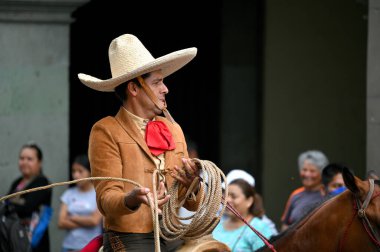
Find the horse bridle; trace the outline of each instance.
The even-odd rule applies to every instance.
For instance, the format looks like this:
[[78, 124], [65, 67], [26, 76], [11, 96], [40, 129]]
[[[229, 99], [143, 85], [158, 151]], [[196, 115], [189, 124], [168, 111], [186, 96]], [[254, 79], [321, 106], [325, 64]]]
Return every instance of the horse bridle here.
[[376, 232], [372, 226], [366, 215], [366, 209], [372, 199], [380, 195], [379, 193], [378, 193], [373, 196], [374, 190], [374, 181], [373, 179], [369, 179], [369, 185], [370, 187], [367, 195], [362, 205], [359, 197], [355, 196], [355, 200], [357, 209], [357, 214], [359, 218], [360, 218], [365, 229], [367, 233], [372, 241], [376, 246], [379, 251], [380, 251], [380, 238], [378, 232]]

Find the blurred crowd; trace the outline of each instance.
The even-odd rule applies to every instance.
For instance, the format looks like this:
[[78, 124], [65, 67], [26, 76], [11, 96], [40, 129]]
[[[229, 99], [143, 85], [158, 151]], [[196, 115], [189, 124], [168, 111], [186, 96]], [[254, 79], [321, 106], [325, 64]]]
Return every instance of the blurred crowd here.
[[[263, 197], [256, 189], [256, 181], [253, 175], [248, 171], [240, 169], [233, 169], [226, 176], [226, 180], [223, 184], [223, 190], [228, 188], [227, 202], [238, 212], [239, 216], [227, 209], [212, 233], [212, 237], [216, 240], [227, 244], [231, 251], [254, 251], [263, 246], [263, 242], [241, 219], [241, 217], [268, 239], [285, 231], [300, 220], [319, 204], [325, 200], [340, 194], [346, 190], [342, 173], [343, 169], [351, 169], [341, 163], [330, 162], [327, 156], [321, 150], [308, 150], [299, 154], [297, 163], [299, 176], [302, 186], [293, 190], [288, 197], [281, 216], [281, 225], [277, 226], [272, 219], [279, 216], [267, 216]], [[102, 216], [97, 207], [95, 190], [91, 181], [83, 180], [67, 188], [60, 197], [61, 203], [58, 216], [58, 228], [65, 230], [66, 234], [61, 244], [62, 252], [69, 252], [80, 251], [95, 238], [103, 234]], [[52, 196], [52, 189], [47, 189], [17, 196], [8, 200], [7, 204], [11, 205], [28, 231], [32, 251], [50, 252], [49, 229], [53, 210], [51, 206]], [[43, 161], [43, 151], [36, 143], [29, 143], [22, 146], [20, 150], [18, 163], [20, 174], [11, 184], [8, 194], [37, 187], [49, 185], [50, 181], [44, 174], [42, 167]], [[71, 174], [73, 179], [84, 179], [91, 176], [91, 168], [89, 160], [86, 154], [78, 154], [71, 165]], [[200, 158], [196, 143], [188, 139], [188, 150], [190, 158]], [[184, 245], [184, 241], [178, 240], [168, 243], [168, 251], [174, 251]], [[378, 175], [373, 169], [366, 174], [366, 179], [379, 179]], [[180, 216], [188, 216], [195, 213], [182, 208], [178, 210]]]

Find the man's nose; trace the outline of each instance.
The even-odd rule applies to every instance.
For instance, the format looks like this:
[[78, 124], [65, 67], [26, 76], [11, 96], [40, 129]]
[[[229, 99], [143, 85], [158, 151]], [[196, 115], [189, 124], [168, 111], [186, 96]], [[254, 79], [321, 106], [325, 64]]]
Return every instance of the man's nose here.
[[166, 85], [164, 83], [162, 86], [162, 93], [167, 94], [168, 94], [169, 91]]

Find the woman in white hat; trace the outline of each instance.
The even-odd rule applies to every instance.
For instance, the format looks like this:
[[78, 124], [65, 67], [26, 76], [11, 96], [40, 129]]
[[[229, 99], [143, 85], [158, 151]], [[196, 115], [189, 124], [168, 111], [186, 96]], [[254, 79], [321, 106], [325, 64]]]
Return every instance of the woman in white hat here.
[[[147, 195], [152, 198], [153, 183], [153, 171], [158, 171], [160, 182], [158, 186], [158, 207], [167, 202], [170, 196], [165, 193], [175, 179], [181, 183], [180, 196], [184, 196], [188, 187], [199, 173], [198, 168], [189, 160], [184, 135], [180, 126], [175, 122], [167, 110], [165, 96], [169, 91], [164, 82], [164, 78], [184, 66], [196, 56], [197, 48], [190, 48], [177, 51], [158, 58], [154, 58], [135, 35], [125, 34], [118, 37], [111, 42], [109, 49], [109, 56], [112, 78], [103, 80], [84, 74], [77, 75], [82, 83], [95, 90], [106, 92], [115, 92], [123, 103], [116, 116], [108, 116], [95, 123], [91, 131], [89, 141], [89, 156], [93, 177], [112, 177], [129, 179], [141, 184], [143, 188], [138, 188], [131, 184], [127, 183], [111, 181], [94, 181], [96, 192], [98, 208], [104, 217], [103, 251], [154, 251], [154, 242], [153, 225], [151, 211], [148, 206]], [[196, 210], [203, 190], [194, 189], [195, 197], [187, 198], [184, 206], [190, 210]], [[165, 241], [161, 241], [161, 251], [165, 251]], [[160, 117], [163, 112], [166, 117]]]
[[[244, 251], [246, 252], [255, 251], [260, 247], [264, 246], [264, 242], [238, 217], [232, 212], [227, 209], [224, 216], [212, 232], [213, 238], [228, 245], [232, 252]], [[253, 186], [245, 179], [241, 178], [237, 178], [228, 183], [228, 192], [227, 201], [245, 220], [259, 232], [268, 239], [275, 234], [267, 223], [262, 220], [261, 216], [258, 216], [254, 210], [255, 198], [255, 191]]]
[[[273, 235], [277, 235], [278, 233], [275, 223], [266, 215], [262, 196], [257, 192], [255, 190], [254, 201], [253, 210], [253, 214], [259, 218], [270, 228]], [[253, 176], [244, 170], [238, 169], [232, 169], [226, 176], [226, 180], [228, 185], [233, 181], [237, 179], [242, 179], [249, 183], [254, 189], [255, 187], [255, 180]]]

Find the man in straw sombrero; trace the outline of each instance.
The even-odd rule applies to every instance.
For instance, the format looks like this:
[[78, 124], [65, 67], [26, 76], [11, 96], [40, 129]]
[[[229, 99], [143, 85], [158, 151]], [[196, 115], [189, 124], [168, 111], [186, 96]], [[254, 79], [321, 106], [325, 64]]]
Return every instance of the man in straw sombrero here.
[[[190, 210], [196, 210], [203, 190], [199, 190], [199, 185], [193, 188], [192, 197], [185, 198], [185, 194], [193, 181], [199, 174], [199, 169], [188, 157], [187, 146], [181, 127], [175, 122], [167, 110], [165, 97], [168, 92], [168, 88], [164, 83], [164, 78], [183, 67], [195, 57], [197, 48], [190, 48], [177, 51], [158, 58], [154, 58], [135, 35], [125, 34], [113, 39], [109, 47], [109, 61], [112, 74], [112, 78], [103, 80], [84, 74], [77, 75], [81, 82], [92, 89], [104, 92], [115, 92], [116, 96], [121, 100], [122, 104], [116, 116], [108, 116], [95, 123], [91, 130], [89, 142], [89, 157], [92, 169], [92, 177], [108, 177], [125, 178], [138, 183], [144, 187], [137, 187], [133, 184], [116, 181], [94, 181], [96, 191], [98, 208], [104, 217], [103, 251], [154, 251], [154, 240], [152, 216], [147, 197], [152, 197], [153, 187], [153, 173], [157, 174], [158, 188], [158, 205], [160, 209], [169, 199], [170, 195], [166, 194], [167, 190], [176, 178], [180, 183], [179, 196], [186, 200], [184, 206]], [[161, 251], [165, 251], [165, 242], [161, 241]], [[166, 117], [161, 117], [162, 112]]]

